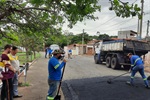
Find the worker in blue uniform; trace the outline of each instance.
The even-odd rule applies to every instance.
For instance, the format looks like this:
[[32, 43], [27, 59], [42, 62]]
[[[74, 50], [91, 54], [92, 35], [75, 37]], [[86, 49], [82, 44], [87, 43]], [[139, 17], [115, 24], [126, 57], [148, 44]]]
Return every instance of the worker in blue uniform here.
[[132, 53], [128, 53], [127, 57], [128, 56], [129, 57], [131, 64], [131, 70], [130, 68], [131, 72], [131, 77], [130, 81], [127, 82], [127, 84], [135, 86], [134, 85], [134, 77], [137, 72], [139, 72], [142, 77], [144, 81], [145, 87], [149, 89], [150, 89], [149, 82], [148, 84], [147, 78], [144, 72], [144, 67], [143, 60], [137, 55], [133, 55]]
[[48, 52], [49, 58], [53, 57], [52, 56], [52, 54], [53, 50], [50, 48], [49, 47]]
[[54, 98], [55, 98], [59, 83], [60, 83], [62, 73], [61, 70], [65, 65], [66, 64], [66, 60], [64, 58], [60, 64], [59, 62], [61, 61], [59, 61], [61, 58], [61, 54], [64, 53], [64, 52], [58, 49], [57, 49], [53, 51], [53, 57], [51, 58], [50, 59], [48, 63], [48, 82], [49, 88], [47, 98], [47, 100], [54, 100]]

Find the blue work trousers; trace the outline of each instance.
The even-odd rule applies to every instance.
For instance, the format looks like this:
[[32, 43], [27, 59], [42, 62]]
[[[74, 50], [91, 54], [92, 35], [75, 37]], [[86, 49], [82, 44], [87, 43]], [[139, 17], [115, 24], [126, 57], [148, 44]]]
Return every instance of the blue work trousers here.
[[17, 71], [14, 75], [13, 79], [12, 77], [13, 87], [13, 93], [14, 97], [16, 95], [18, 95], [18, 75]]
[[145, 86], [149, 86], [149, 84], [147, 80], [147, 78], [144, 72], [144, 66], [142, 65], [138, 65], [140, 66], [136, 66], [132, 68], [131, 77], [131, 83], [134, 84], [133, 80], [134, 82], [134, 77], [137, 72], [139, 72], [142, 77], [144, 81]]
[[59, 81], [55, 81], [48, 79], [48, 83], [49, 87], [48, 94], [47, 96], [51, 97], [55, 97], [57, 93], [59, 83], [61, 82]]

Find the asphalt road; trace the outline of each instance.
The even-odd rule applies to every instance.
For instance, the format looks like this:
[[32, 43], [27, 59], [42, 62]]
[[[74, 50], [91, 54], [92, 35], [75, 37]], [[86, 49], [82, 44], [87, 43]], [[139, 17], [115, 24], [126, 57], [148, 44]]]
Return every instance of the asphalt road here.
[[65, 100], [150, 100], [150, 90], [146, 89], [144, 86], [143, 80], [142, 79], [139, 74], [137, 74], [135, 79], [136, 87], [129, 86], [125, 84], [130, 78], [130, 74], [120, 77], [115, 80], [112, 81], [112, 84], [108, 84], [107, 81], [108, 79], [124, 73], [128, 71], [124, 70], [114, 70], [110, 68], [105, 67], [105, 65], [99, 65], [95, 64], [92, 56], [76, 56], [75, 58], [71, 59], [68, 60], [65, 70], [65, 73], [63, 79], [62, 90], [65, 97]]
[[[63, 95], [61, 100], [150, 100], [150, 90], [145, 89], [143, 83], [143, 82], [139, 74], [135, 75], [137, 76], [135, 80], [137, 87], [132, 87], [125, 84], [126, 81], [130, 79], [130, 75], [128, 74], [115, 80], [114, 80], [112, 84], [108, 84], [107, 81], [108, 79], [124, 73], [127, 71], [123, 70], [114, 70], [110, 68], [106, 68], [105, 65], [100, 65], [94, 64], [94, 61], [92, 56], [76, 56], [75, 58], [71, 59], [69, 59], [66, 66], [62, 84], [62, 92], [59, 94]], [[19, 87], [19, 93], [24, 95], [22, 96], [24, 97], [14, 100], [45, 100], [47, 93], [48, 89], [47, 78], [48, 75], [47, 70], [47, 65], [48, 59], [44, 59], [44, 54], [43, 52], [43, 56], [39, 59], [34, 62], [30, 67], [28, 73], [27, 82], [29, 82], [30, 86], [26, 87]], [[21, 77], [22, 81], [24, 82], [24, 77]]]

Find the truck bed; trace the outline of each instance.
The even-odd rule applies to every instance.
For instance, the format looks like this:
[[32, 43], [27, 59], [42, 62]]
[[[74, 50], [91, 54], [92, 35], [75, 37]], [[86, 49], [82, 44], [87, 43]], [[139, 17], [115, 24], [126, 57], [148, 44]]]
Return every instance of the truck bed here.
[[115, 40], [111, 41], [104, 41], [102, 47], [102, 51], [123, 51], [123, 47], [124, 41], [122, 40]]
[[103, 43], [102, 47], [102, 51], [129, 51], [142, 52], [146, 52], [150, 51], [150, 46], [148, 42], [141, 41], [135, 40], [121, 39], [117, 39], [119, 40], [104, 40]]

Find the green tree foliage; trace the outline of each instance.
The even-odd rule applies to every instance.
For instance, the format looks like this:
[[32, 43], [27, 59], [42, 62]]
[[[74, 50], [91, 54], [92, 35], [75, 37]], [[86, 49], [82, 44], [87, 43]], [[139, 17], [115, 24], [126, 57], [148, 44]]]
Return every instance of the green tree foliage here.
[[[72, 29], [73, 25], [77, 23], [77, 21], [82, 21], [85, 19], [90, 19], [95, 20], [98, 18], [92, 14], [97, 11], [100, 11], [100, 5], [98, 5], [98, 0], [0, 0], [0, 38], [0, 42], [7, 41], [9, 43], [13, 42], [9, 40], [18, 41], [20, 41], [16, 35], [13, 33], [16, 33], [27, 38], [31, 37], [31, 39], [37, 39], [38, 36], [41, 40], [39, 41], [45, 42], [51, 44], [51, 43], [55, 43], [61, 45], [61, 46], [72, 43], [80, 43], [82, 40], [82, 33], [78, 36], [69, 36], [69, 40], [66, 36], [61, 35], [61, 29], [62, 25], [66, 20], [69, 22], [68, 26]], [[140, 16], [139, 12], [140, 8], [136, 5], [138, 4], [131, 4], [117, 0], [111, 0], [111, 5], [110, 10], [114, 10], [117, 16], [122, 17], [130, 17], [130, 15], [134, 16], [136, 15]], [[84, 34], [85, 42], [86, 43], [89, 39], [90, 41], [88, 34]], [[32, 42], [37, 43], [38, 45], [37, 41], [33, 40]]]
[[14, 33], [18, 40], [16, 41], [12, 40], [8, 40], [11, 42], [7, 42], [13, 45], [15, 45], [19, 46], [24, 47], [27, 52], [26, 53], [27, 57], [26, 55], [27, 59], [25, 60], [29, 61], [29, 56], [32, 54], [34, 54], [34, 57], [36, 57], [35, 53], [36, 51], [40, 51], [43, 47], [43, 34], [39, 33], [31, 33], [33, 32], [28, 29], [24, 30], [19, 30], [18, 29], [19, 33], [18, 32]]
[[111, 37], [107, 34], [100, 34], [98, 37], [99, 40], [105, 39], [109, 39]]
[[[26, 29], [27, 27], [31, 29], [30, 30], [34, 31], [36, 30], [41, 31], [47, 29], [45, 28], [50, 28], [49, 32], [57, 31], [58, 27], [60, 27], [63, 22], [64, 24], [64, 20], [66, 19], [70, 22], [68, 26], [72, 27], [72, 25], [76, 24], [77, 21], [81, 21], [85, 18], [91, 19], [95, 19], [97, 18], [93, 16], [93, 13], [98, 10], [100, 10], [100, 6], [97, 5], [98, 0], [8, 0], [1, 0], [0, 3], [0, 24], [1, 26], [5, 26], [5, 28], [12, 28], [15, 30], [17, 30], [18, 26], [20, 29]], [[0, 29], [0, 33], [3, 34], [5, 33]], [[57, 25], [57, 29], [56, 27]]]
[[[57, 44], [61, 46], [62, 47], [67, 46], [65, 45], [76, 44], [82, 44], [82, 41], [83, 33], [77, 34], [78, 35], [73, 35], [73, 33], [68, 32], [64, 34], [54, 35], [49, 35], [49, 38], [48, 36], [46, 42], [45, 42], [47, 47], [48, 47], [52, 44]], [[84, 44], [86, 44], [90, 41], [94, 39], [100, 40], [105, 39], [113, 38], [117, 38], [117, 36], [110, 36], [106, 34], [100, 34], [99, 36], [93, 35], [95, 36], [89, 36], [89, 34], [88, 33], [84, 33]]]
[[61, 35], [50, 35], [46, 38], [45, 45], [47, 47], [48, 47], [53, 44], [57, 44], [61, 47], [63, 47], [67, 45], [67, 37], [65, 35], [59, 34]]
[[133, 3], [131, 4], [128, 2], [123, 2], [120, 0], [110, 0], [111, 3], [111, 7], [108, 9], [111, 10], [115, 11], [116, 15], [116, 16], [125, 18], [126, 16], [126, 18], [132, 16], [132, 17], [135, 16], [139, 16], [137, 17], [141, 18], [140, 11], [141, 10], [138, 6], [138, 5]]

